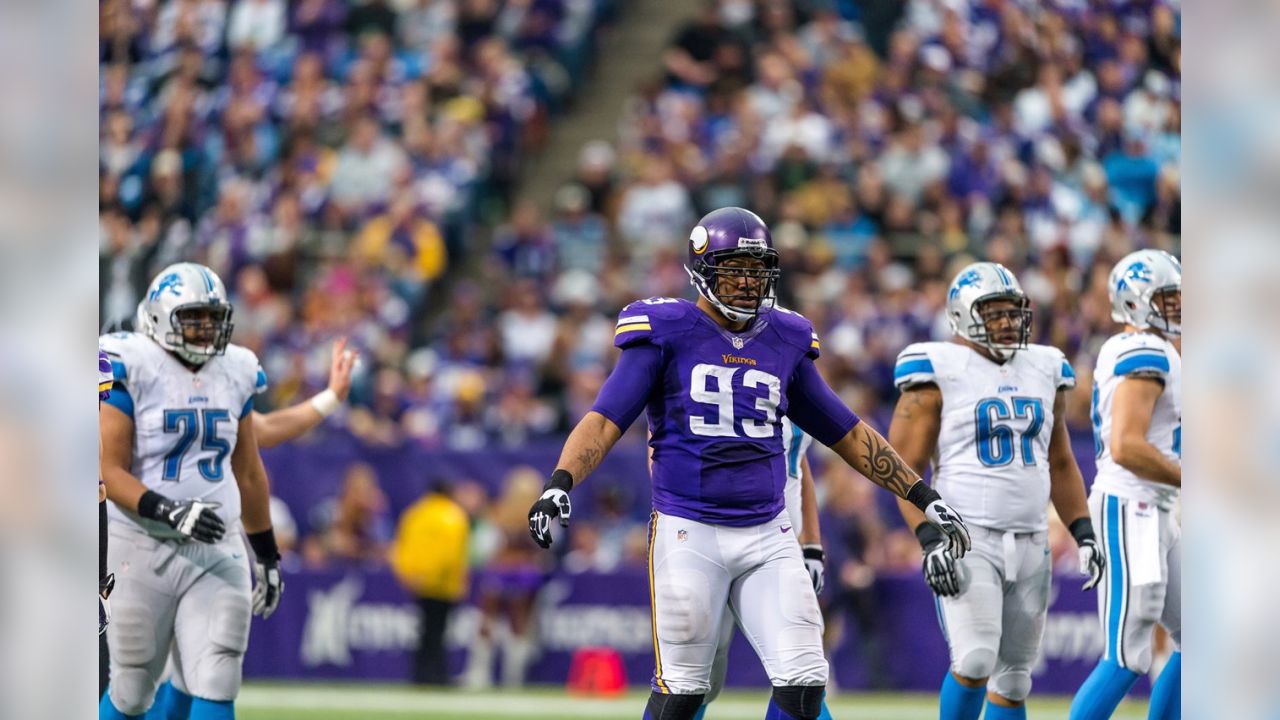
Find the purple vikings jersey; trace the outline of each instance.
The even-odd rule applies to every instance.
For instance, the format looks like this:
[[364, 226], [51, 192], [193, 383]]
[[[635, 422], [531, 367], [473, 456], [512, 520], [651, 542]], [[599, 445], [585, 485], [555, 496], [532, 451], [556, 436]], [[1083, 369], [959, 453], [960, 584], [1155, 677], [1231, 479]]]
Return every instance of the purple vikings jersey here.
[[783, 510], [787, 470], [780, 419], [787, 411], [788, 383], [805, 357], [818, 358], [820, 344], [809, 320], [795, 313], [777, 308], [763, 313], [739, 335], [721, 327], [693, 303], [686, 300], [659, 297], [633, 303], [621, 311], [614, 342], [620, 348], [654, 345], [661, 353], [660, 372], [648, 398], [647, 410], [653, 453], [653, 506], [661, 513], [727, 526], [750, 526], [767, 522]]
[[113, 371], [111, 363], [105, 352], [100, 349], [98, 357], [99, 368], [98, 383], [99, 401], [107, 399], [110, 390], [113, 385]]

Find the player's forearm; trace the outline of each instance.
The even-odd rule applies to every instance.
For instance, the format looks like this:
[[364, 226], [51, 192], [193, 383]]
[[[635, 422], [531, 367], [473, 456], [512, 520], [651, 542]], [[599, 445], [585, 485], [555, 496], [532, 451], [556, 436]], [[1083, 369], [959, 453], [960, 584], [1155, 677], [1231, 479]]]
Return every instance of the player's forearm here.
[[1181, 467], [1173, 462], [1143, 437], [1127, 438], [1118, 436], [1112, 439], [1111, 457], [1117, 464], [1144, 479], [1181, 488]]
[[259, 463], [259, 468], [249, 470], [243, 479], [237, 473], [237, 479], [242, 499], [241, 520], [246, 533], [253, 534], [271, 529], [269, 486], [265, 470]]
[[619, 428], [598, 412], [590, 411], [574, 428], [564, 446], [557, 465], [557, 469], [565, 470], [572, 475], [575, 486], [585, 480], [588, 475], [596, 469], [610, 450], [622, 435]]
[[325, 418], [309, 399], [293, 406], [268, 413], [254, 413], [253, 418], [255, 434], [260, 448], [271, 448], [305, 434], [322, 423]]
[[802, 545], [821, 545], [821, 534], [815, 484], [807, 458], [801, 460], [801, 514], [803, 525], [799, 538]]
[[921, 480], [920, 476], [912, 470], [888, 442], [865, 422], [859, 422], [839, 441], [830, 447], [849, 465], [875, 483], [905, 500], [911, 487]]
[[106, 488], [107, 499], [114, 503], [119, 507], [128, 511], [136, 513], [139, 501], [147, 489], [138, 479], [125, 469], [117, 467], [104, 467], [101, 471], [102, 480]]
[[1069, 525], [1075, 520], [1089, 516], [1083, 477], [1073, 457], [1063, 458], [1050, 457], [1050, 495], [1051, 501], [1059, 516], [1065, 524]]

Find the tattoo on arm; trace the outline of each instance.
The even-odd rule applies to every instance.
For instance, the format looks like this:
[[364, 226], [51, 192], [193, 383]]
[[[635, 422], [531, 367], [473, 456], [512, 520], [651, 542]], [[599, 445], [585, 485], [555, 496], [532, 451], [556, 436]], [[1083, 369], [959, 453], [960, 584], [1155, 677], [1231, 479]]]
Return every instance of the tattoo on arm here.
[[915, 417], [915, 413], [921, 409], [923, 392], [907, 390], [902, 396], [895, 408], [895, 416], [905, 421], [911, 420]]
[[590, 446], [583, 448], [575, 459], [581, 469], [579, 477], [584, 477], [594, 471], [599, 464], [603, 459], [605, 452], [603, 445], [598, 439], [592, 439]]
[[874, 430], [863, 433], [862, 443], [865, 447], [862, 459], [867, 467], [863, 470], [871, 480], [900, 497], [905, 498], [910, 488], [919, 478], [903, 461], [896, 451], [890, 446]]

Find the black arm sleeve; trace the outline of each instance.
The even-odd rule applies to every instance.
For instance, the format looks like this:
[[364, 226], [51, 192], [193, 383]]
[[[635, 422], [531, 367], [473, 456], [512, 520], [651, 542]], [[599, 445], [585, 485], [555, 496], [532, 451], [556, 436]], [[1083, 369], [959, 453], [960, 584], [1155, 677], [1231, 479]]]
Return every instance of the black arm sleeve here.
[[844, 437], [860, 420], [822, 379], [812, 359], [804, 357], [787, 385], [788, 404], [787, 415], [797, 426], [825, 445], [831, 446]]
[[629, 346], [623, 350], [617, 364], [601, 389], [591, 409], [609, 419], [624, 433], [644, 409], [654, 385], [659, 381], [662, 365], [661, 349], [646, 343]]

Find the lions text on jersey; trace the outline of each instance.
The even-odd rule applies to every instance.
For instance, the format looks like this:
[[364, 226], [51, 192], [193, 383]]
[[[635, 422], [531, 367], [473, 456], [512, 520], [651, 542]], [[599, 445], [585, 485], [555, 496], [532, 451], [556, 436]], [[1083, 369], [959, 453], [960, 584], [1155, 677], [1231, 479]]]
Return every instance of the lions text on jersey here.
[[911, 344], [900, 353], [895, 369], [895, 383], [902, 389], [925, 383], [937, 384], [943, 396], [941, 423], [933, 463], [933, 485], [969, 523], [989, 528], [1019, 532], [1045, 531], [1050, 484], [1048, 456], [1057, 390], [1075, 387], [1075, 376], [1061, 351], [1048, 346], [1028, 345], [1003, 364], [995, 363], [968, 346], [948, 341]]
[[[252, 396], [266, 389], [266, 377], [253, 353], [242, 347], [228, 344], [225, 354], [212, 357], [195, 372], [149, 338], [138, 333], [117, 333], [101, 337], [100, 346], [110, 358], [115, 386], [106, 402], [128, 415], [134, 423], [132, 474], [149, 489], [174, 499], [200, 499], [221, 504], [217, 511], [229, 529], [238, 525], [241, 508], [239, 491], [229, 462], [235, 448], [239, 423], [252, 409]], [[178, 537], [177, 532], [162, 524], [122, 510], [113, 503], [109, 509], [112, 519], [159, 537]]]
[[1092, 393], [1092, 418], [1097, 456], [1097, 470], [1095, 488], [1110, 495], [1156, 504], [1166, 510], [1171, 509], [1179, 493], [1178, 488], [1141, 478], [1115, 462], [1111, 456], [1112, 402], [1119, 383], [1129, 377], [1144, 377], [1156, 379], [1163, 384], [1164, 390], [1156, 401], [1147, 433], [1147, 440], [1168, 458], [1180, 464], [1181, 452], [1181, 362], [1177, 349], [1169, 341], [1151, 333], [1133, 332], [1113, 336], [1102, 346], [1097, 362]]

